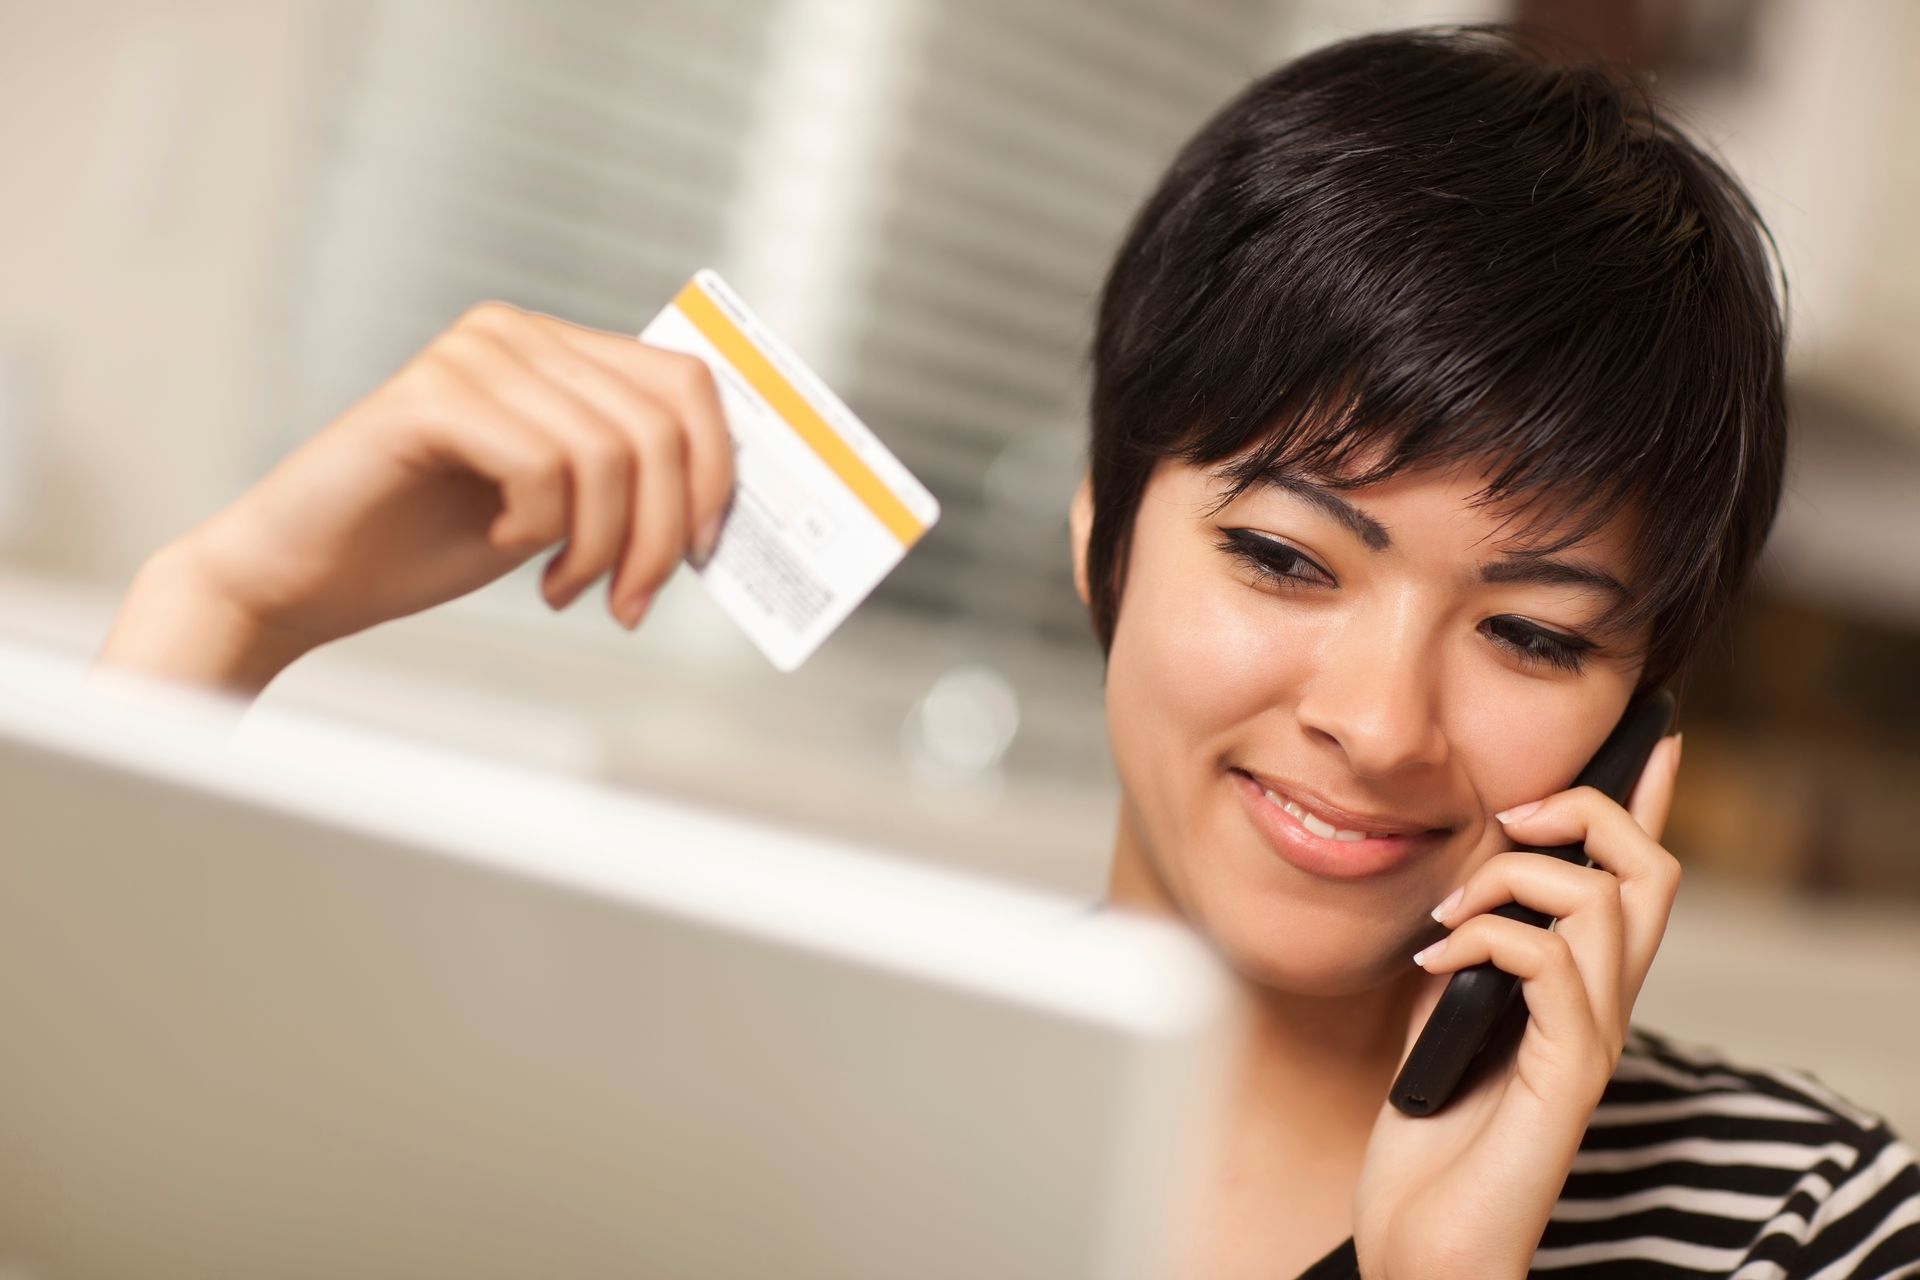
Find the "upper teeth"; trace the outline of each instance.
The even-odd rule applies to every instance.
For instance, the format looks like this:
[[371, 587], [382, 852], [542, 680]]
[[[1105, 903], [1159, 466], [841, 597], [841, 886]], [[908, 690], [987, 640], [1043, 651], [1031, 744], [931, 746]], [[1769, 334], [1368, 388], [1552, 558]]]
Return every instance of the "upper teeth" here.
[[1266, 797], [1299, 822], [1315, 835], [1340, 841], [1357, 841], [1368, 838], [1370, 833], [1336, 828], [1300, 806], [1292, 800], [1283, 799], [1270, 789], [1263, 789]]

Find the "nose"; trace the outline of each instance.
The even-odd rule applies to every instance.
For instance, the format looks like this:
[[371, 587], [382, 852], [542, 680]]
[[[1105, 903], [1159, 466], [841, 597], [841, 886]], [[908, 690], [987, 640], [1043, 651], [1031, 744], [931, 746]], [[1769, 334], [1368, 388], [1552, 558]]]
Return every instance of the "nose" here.
[[1359, 777], [1381, 778], [1446, 762], [1449, 746], [1439, 714], [1439, 638], [1411, 608], [1398, 608], [1360, 617], [1325, 641], [1313, 675], [1297, 702], [1296, 716], [1310, 738], [1342, 751], [1348, 768]]

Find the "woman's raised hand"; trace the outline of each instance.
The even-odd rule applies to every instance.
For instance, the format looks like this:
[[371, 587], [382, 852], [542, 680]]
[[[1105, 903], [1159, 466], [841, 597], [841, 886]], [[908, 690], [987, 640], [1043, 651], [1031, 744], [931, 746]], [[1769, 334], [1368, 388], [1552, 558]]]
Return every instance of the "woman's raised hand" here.
[[623, 625], [633, 628], [682, 557], [708, 555], [733, 485], [733, 453], [714, 384], [701, 360], [494, 301], [472, 308], [373, 393], [306, 441], [234, 502], [155, 555], [131, 590], [98, 661], [151, 674], [256, 693], [286, 662], [321, 644], [464, 595], [565, 539], [543, 574], [542, 593], [552, 608], [563, 608], [609, 571], [608, 608]]
[[[1566, 791], [1501, 814], [1504, 829], [1514, 840], [1544, 847], [1582, 841], [1593, 868], [1519, 850], [1496, 855], [1472, 872], [1440, 922], [1454, 927], [1448, 938], [1421, 953], [1422, 967], [1437, 977], [1416, 1004], [1403, 1052], [1410, 1051], [1449, 974], [1486, 961], [1519, 977], [1529, 1017], [1512, 1063], [1474, 1083], [1435, 1115], [1413, 1119], [1384, 1103], [1369, 1141], [1355, 1200], [1355, 1248], [1365, 1280], [1524, 1278], [1592, 1116], [1622, 1052], [1633, 1005], [1662, 939], [1681, 878], [1680, 865], [1658, 841], [1666, 820], [1681, 752], [1677, 736], [1656, 746], [1625, 809], [1591, 787]], [[1558, 918], [1551, 931], [1489, 913], [1509, 900]]]

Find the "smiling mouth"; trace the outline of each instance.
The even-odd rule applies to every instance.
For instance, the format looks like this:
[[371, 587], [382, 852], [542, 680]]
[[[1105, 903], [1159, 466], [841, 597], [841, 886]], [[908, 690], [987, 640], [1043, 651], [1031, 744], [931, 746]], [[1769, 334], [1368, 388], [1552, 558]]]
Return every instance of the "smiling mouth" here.
[[1351, 843], [1367, 840], [1386, 840], [1445, 835], [1451, 829], [1439, 827], [1425, 828], [1403, 823], [1380, 824], [1387, 829], [1377, 829], [1372, 825], [1343, 827], [1328, 818], [1324, 818], [1265, 780], [1243, 769], [1235, 769], [1259, 787], [1267, 801], [1286, 814], [1310, 833], [1322, 839]]

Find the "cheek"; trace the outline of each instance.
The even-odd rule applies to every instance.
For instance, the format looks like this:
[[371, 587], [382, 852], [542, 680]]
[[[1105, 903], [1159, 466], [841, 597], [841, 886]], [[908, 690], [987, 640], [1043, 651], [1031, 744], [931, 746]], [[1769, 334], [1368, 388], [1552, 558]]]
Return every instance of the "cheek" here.
[[1460, 701], [1464, 711], [1451, 734], [1483, 812], [1491, 814], [1522, 803], [1543, 798], [1568, 787], [1611, 728], [1626, 700], [1628, 689], [1597, 680], [1559, 686], [1535, 686], [1509, 679], [1482, 681]]
[[1218, 570], [1189, 569], [1185, 572], [1141, 576], [1125, 599], [1109, 661], [1109, 711], [1114, 728], [1129, 737], [1186, 752], [1241, 729], [1264, 712], [1288, 702], [1312, 650], [1310, 639], [1298, 624], [1290, 625], [1287, 610]]

